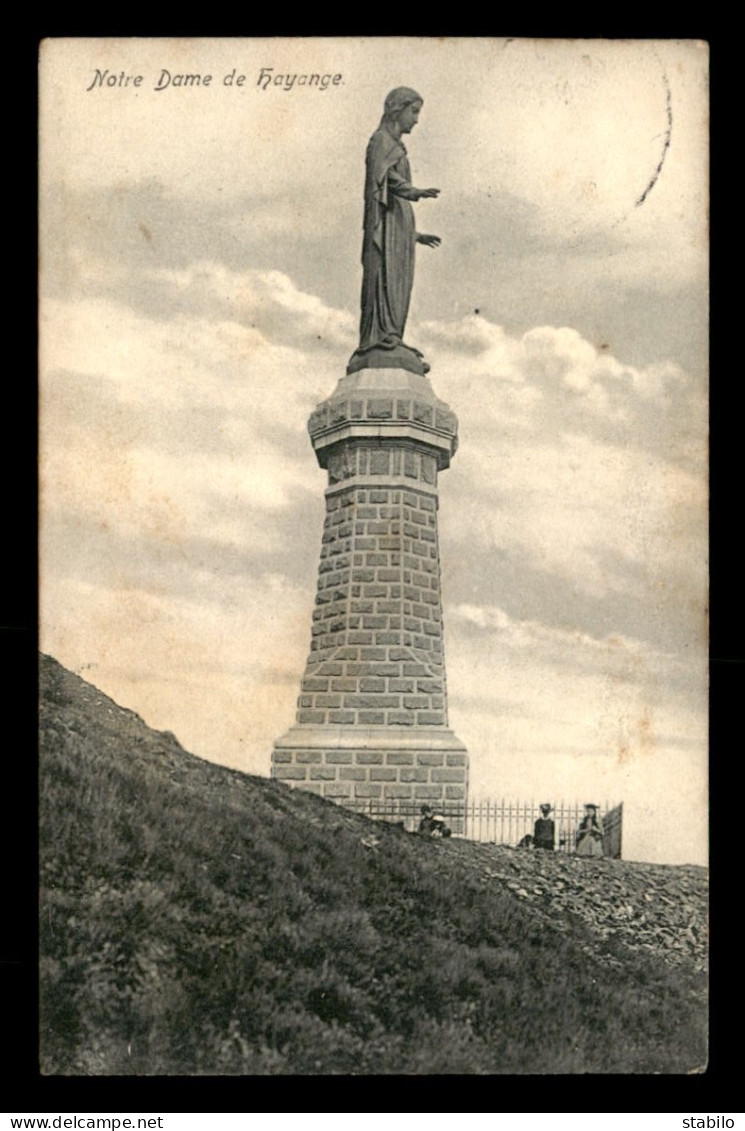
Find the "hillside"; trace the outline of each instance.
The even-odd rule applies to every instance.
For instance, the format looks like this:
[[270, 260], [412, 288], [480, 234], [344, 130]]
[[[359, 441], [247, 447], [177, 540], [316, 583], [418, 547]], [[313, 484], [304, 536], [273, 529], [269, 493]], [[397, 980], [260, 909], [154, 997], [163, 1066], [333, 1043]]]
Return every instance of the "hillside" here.
[[683, 1072], [700, 1071], [707, 1059], [705, 957], [706, 871], [552, 856], [460, 841], [427, 841], [343, 810], [310, 794], [203, 762], [46, 656], [40, 664], [41, 1071], [65, 1075]]

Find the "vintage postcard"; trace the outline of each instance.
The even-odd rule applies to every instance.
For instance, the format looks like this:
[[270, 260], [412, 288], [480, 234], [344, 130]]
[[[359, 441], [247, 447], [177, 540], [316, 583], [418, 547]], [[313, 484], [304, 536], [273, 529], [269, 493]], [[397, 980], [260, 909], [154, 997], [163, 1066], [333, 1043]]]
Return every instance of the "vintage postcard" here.
[[[650, 866], [605, 889], [614, 923], [589, 926], [651, 961], [666, 931], [670, 972], [679, 960], [701, 972], [700, 886], [707, 862], [708, 45], [682, 40], [402, 39], [48, 39], [41, 45], [41, 652], [208, 763], [279, 781], [374, 814], [378, 801], [409, 828], [430, 802], [452, 824], [454, 853], [472, 841], [532, 849], [517, 860], [542, 861], [533, 820], [548, 819], [558, 867], [573, 867], [595, 839], [604, 866]], [[363, 991], [347, 971], [348, 990], [308, 988], [303, 1002], [324, 1033], [350, 1030], [342, 1059], [315, 1034], [316, 1059], [292, 1058], [305, 1037], [252, 1034], [238, 1003], [210, 1016], [213, 1060], [196, 1061], [185, 1047], [159, 1062], [144, 1013], [122, 1044], [108, 1020], [76, 1022], [70, 1063], [49, 1051], [48, 1072], [142, 1071], [183, 1072], [469, 1071], [515, 1071], [510, 1045], [492, 1056], [487, 1020], [462, 1015], [434, 1014], [424, 1025], [450, 1025], [452, 1058], [412, 1060], [400, 1032], [397, 1063], [372, 1020], [353, 1050]], [[555, 1035], [529, 1071], [695, 1071], [706, 1059], [698, 1045], [660, 1062], [639, 1047], [618, 1064], [571, 1051]], [[173, 939], [139, 960], [154, 994], [179, 951]], [[548, 899], [549, 881], [531, 873], [506, 892], [517, 904]], [[65, 957], [55, 951], [47, 970], [50, 1003], [62, 992]], [[351, 933], [370, 956], [376, 949], [368, 910]], [[662, 904], [686, 906], [686, 922], [649, 922]], [[186, 1010], [184, 980], [168, 982], [169, 1010]], [[519, 962], [501, 955], [492, 983]], [[137, 899], [159, 900], [156, 880]], [[375, 973], [383, 999], [390, 973]]]

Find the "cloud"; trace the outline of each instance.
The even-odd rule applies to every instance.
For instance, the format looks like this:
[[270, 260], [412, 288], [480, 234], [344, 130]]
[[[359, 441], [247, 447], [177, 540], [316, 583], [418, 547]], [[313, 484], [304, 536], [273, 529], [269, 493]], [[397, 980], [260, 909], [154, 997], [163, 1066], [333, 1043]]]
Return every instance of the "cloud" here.
[[[453, 321], [422, 321], [417, 330], [423, 345], [437, 359], [433, 379], [442, 383], [447, 394], [468, 397], [459, 407], [466, 420], [469, 408], [475, 407], [474, 422], [488, 420], [490, 426], [502, 422], [507, 430], [517, 422], [509, 408], [529, 409], [533, 423], [550, 412], [555, 432], [567, 433], [581, 429], [603, 438], [617, 438], [637, 449], [649, 444], [660, 450], [664, 441], [669, 458], [701, 461], [706, 424], [704, 383], [691, 377], [675, 360], [667, 359], [639, 367], [617, 359], [609, 350], [595, 346], [572, 327], [540, 325], [515, 336], [481, 315], [474, 314]], [[660, 438], [657, 416], [662, 413], [673, 413]], [[699, 451], [691, 451], [691, 439], [698, 437]]]
[[267, 339], [298, 347], [313, 345], [322, 341], [324, 349], [354, 350], [355, 321], [348, 312], [332, 309], [317, 296], [303, 291], [285, 274], [277, 270], [267, 271], [253, 270], [234, 272], [217, 263], [201, 262], [181, 271], [163, 270], [152, 272], [150, 278], [165, 291], [166, 300], [200, 313], [204, 317], [219, 317], [229, 327], [235, 324], [253, 329], [258, 327]]
[[[92, 565], [87, 546], [95, 542], [107, 563], [116, 544], [121, 551], [128, 585], [143, 582], [155, 562], [198, 556], [219, 570], [226, 551], [241, 552], [248, 563], [274, 553], [291, 574], [296, 568], [287, 537], [321, 513], [323, 475], [318, 468], [305, 432], [308, 413], [331, 385], [324, 361], [330, 351], [322, 344], [313, 357], [282, 341], [283, 336], [308, 339], [308, 319], [323, 316], [323, 304], [276, 273], [239, 278], [200, 263], [166, 285], [192, 293], [195, 312], [170, 318], [149, 317], [111, 299], [76, 301], [46, 300], [42, 317], [42, 380], [41, 467], [46, 567], [53, 571], [77, 570]], [[236, 314], [254, 313], [262, 328], [227, 319], [214, 295], [229, 292], [240, 306]], [[170, 576], [173, 584], [188, 584], [185, 577]]]
[[221, 450], [251, 458], [251, 447], [264, 459], [267, 445], [304, 431], [307, 414], [341, 369], [339, 354], [353, 351], [352, 319], [301, 290], [280, 272], [232, 272], [216, 264], [198, 263], [182, 271], [155, 269], [143, 273], [143, 285], [156, 284], [167, 309], [133, 309], [116, 294], [126, 272], [93, 259], [85, 264], [85, 277], [104, 281], [110, 296], [74, 300], [46, 299], [42, 315], [42, 366], [47, 375], [42, 393], [49, 399], [55, 434], [61, 419], [78, 430], [86, 426], [134, 427], [151, 444], [178, 445], [177, 423], [184, 425], [183, 441], [195, 452], [214, 449], [218, 437]]
[[[546, 392], [571, 392], [588, 395], [579, 411], [591, 410], [602, 416], [610, 405], [618, 410], [613, 414], [620, 424], [627, 424], [634, 413], [641, 415], [643, 406], [630, 403], [636, 394], [646, 401], [689, 395], [694, 383], [678, 363], [667, 359], [641, 367], [619, 361], [605, 348], [594, 345], [572, 327], [544, 325], [534, 327], [520, 335], [510, 334], [483, 316], [475, 314], [446, 322], [431, 320], [420, 323], [420, 331], [429, 346], [443, 355], [437, 365], [443, 369], [454, 368], [451, 352], [458, 354], [461, 384], [478, 377], [532, 386]], [[565, 397], [566, 412], [576, 414], [577, 403]], [[597, 389], [616, 402], [598, 400]], [[553, 407], [560, 408], [558, 400]]]
[[689, 696], [693, 685], [697, 686], [701, 668], [691, 677], [691, 665], [674, 653], [655, 651], [646, 640], [626, 636], [616, 631], [602, 638], [576, 629], [571, 630], [533, 620], [522, 620], [511, 616], [499, 606], [460, 604], [448, 609], [448, 626], [458, 625], [460, 632], [484, 647], [496, 664], [506, 652], [515, 655], [526, 653], [550, 665], [568, 670], [573, 678], [578, 674], [603, 672], [604, 676], [626, 683], [646, 686], [652, 676], [656, 682], [674, 685], [682, 695]]
[[451, 602], [503, 607], [511, 616], [600, 635], [635, 636], [664, 651], [701, 648], [706, 632], [707, 511], [706, 401], [696, 382], [673, 361], [635, 368], [590, 344], [572, 328], [541, 326], [515, 337], [478, 315], [455, 321], [424, 323], [420, 339], [435, 362], [433, 385], [459, 412], [461, 444], [451, 470], [441, 480], [440, 532], [445, 590]]

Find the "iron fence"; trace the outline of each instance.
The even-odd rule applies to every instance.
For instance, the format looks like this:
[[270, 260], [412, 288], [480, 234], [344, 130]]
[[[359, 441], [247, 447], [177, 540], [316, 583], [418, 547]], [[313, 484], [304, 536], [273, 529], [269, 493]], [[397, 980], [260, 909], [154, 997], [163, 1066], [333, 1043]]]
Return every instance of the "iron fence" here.
[[[528, 846], [526, 839], [533, 836], [535, 822], [541, 815], [539, 802], [514, 801], [502, 799], [436, 804], [436, 810], [442, 816], [454, 835], [472, 840], [516, 847], [521, 845]], [[419, 803], [397, 799], [341, 799], [339, 804], [375, 819], [397, 823], [413, 833], [418, 827], [421, 816]], [[550, 815], [555, 827], [555, 850], [567, 853], [574, 852], [578, 827], [585, 813], [584, 803], [560, 801], [551, 802], [552, 810]], [[611, 807], [607, 802], [598, 809], [604, 828], [604, 855], [616, 858], [621, 858], [622, 832], [622, 803]]]

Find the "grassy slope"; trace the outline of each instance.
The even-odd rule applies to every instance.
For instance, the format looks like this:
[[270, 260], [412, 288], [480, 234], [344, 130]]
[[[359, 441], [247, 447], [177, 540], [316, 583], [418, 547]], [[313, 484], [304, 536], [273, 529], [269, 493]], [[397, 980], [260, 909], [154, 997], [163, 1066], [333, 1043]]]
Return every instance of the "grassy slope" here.
[[655, 955], [619, 955], [611, 966], [588, 945], [588, 927], [563, 932], [476, 866], [485, 847], [459, 842], [424, 842], [394, 828], [378, 826], [308, 794], [201, 761], [47, 657], [41, 665], [41, 944], [42, 1070], [49, 1074], [150, 1074], [648, 1072], [689, 1072], [707, 1061], [702, 975], [685, 962], [673, 969]]

